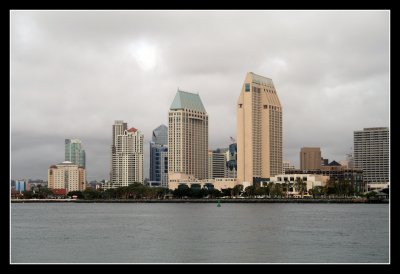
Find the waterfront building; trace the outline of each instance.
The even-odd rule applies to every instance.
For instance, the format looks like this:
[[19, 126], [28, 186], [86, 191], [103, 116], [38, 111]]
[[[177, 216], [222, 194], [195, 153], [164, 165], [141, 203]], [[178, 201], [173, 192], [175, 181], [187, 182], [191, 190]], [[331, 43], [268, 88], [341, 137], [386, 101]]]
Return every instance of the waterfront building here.
[[380, 183], [385, 184], [389, 182], [389, 152], [390, 154], [389, 145], [389, 128], [385, 127], [376, 127], [372, 128], [365, 128], [362, 130], [354, 131], [354, 163], [355, 167], [363, 169], [364, 181], [368, 184], [375, 184]]
[[85, 150], [82, 149], [82, 145], [80, 140], [78, 139], [65, 139], [65, 157], [64, 161], [68, 161], [73, 163], [84, 168], [86, 167], [86, 162], [85, 164], [86, 157]]
[[321, 169], [307, 170], [295, 169], [286, 171], [286, 174], [311, 174], [329, 176], [329, 178], [335, 181], [344, 180], [350, 181], [355, 191], [360, 193], [365, 192], [366, 188], [365, 184], [363, 180], [363, 170], [355, 168], [348, 168], [339, 164], [335, 161], [332, 161], [331, 163], [325, 166], [321, 166]]
[[263, 178], [267, 178], [282, 173], [282, 108], [274, 85], [271, 79], [249, 72], [246, 76], [240, 95], [237, 102], [237, 176], [238, 182], [254, 182], [258, 179]]
[[260, 186], [265, 187], [271, 182], [286, 185], [288, 186], [287, 197], [299, 197], [300, 195], [298, 188], [296, 188], [296, 181], [300, 179], [306, 184], [306, 188], [305, 195], [308, 196], [309, 191], [313, 189], [314, 187], [319, 186], [324, 187], [329, 179], [331, 177], [324, 175], [309, 174], [297, 173], [291, 174], [281, 174], [271, 177], [269, 181], [265, 181], [260, 184]]
[[144, 137], [138, 129], [132, 127], [128, 129], [127, 123], [120, 120], [117, 120], [113, 126], [113, 138], [111, 150], [112, 152], [112, 159], [110, 177], [110, 184], [104, 184], [105, 188], [114, 188], [127, 186], [135, 182], [143, 183], [144, 178], [143, 175], [143, 139]]
[[213, 151], [209, 149], [208, 156], [208, 179], [223, 178], [227, 177], [227, 173], [226, 156], [227, 149], [217, 149]]
[[82, 191], [86, 189], [86, 172], [83, 167], [73, 163], [69, 161], [65, 161], [55, 165], [51, 165], [48, 170], [48, 188], [53, 189], [63, 189], [67, 193], [71, 191]]
[[302, 147], [300, 153], [300, 169], [303, 170], [309, 170], [320, 169], [321, 167], [321, 163], [322, 159], [321, 155], [321, 151], [319, 147]]
[[[161, 125], [154, 130], [153, 131], [152, 136], [152, 140], [150, 143], [150, 181], [154, 182], [158, 182], [159, 182], [161, 187], [168, 187], [168, 129], [165, 125]], [[154, 185], [158, 185], [155, 183], [151, 184]]]
[[208, 115], [198, 94], [178, 90], [175, 97], [171, 105], [169, 113], [168, 140], [168, 175], [175, 173], [184, 173], [188, 175], [196, 177], [198, 179], [206, 179], [208, 175]]
[[[174, 173], [169, 176], [169, 189], [173, 190], [178, 188], [181, 185], [186, 185], [191, 188], [196, 187], [200, 189], [204, 188], [211, 189], [217, 189], [221, 191], [223, 189], [234, 188], [238, 183], [236, 178], [224, 178], [206, 179], [200, 180], [192, 176], [182, 173]], [[246, 182], [241, 184], [244, 189], [253, 183]]]

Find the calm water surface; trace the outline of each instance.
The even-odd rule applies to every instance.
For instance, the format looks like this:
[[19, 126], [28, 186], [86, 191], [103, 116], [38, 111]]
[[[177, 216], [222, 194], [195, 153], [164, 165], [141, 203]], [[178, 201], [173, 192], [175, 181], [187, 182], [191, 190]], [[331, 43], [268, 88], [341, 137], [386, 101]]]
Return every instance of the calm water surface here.
[[215, 204], [100, 204], [81, 204], [71, 203], [53, 204], [40, 203], [36, 204], [11, 204], [11, 263], [18, 263], [389, 263], [389, 206], [385, 204], [224, 204], [218, 209]]

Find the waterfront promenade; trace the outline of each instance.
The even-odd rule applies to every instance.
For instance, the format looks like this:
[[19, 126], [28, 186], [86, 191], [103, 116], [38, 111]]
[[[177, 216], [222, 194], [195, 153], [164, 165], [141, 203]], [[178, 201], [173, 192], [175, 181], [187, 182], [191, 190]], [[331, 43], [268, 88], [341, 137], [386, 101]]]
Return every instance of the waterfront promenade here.
[[334, 198], [330, 199], [328, 198], [324, 199], [296, 198], [289, 199], [289, 198], [258, 199], [252, 199], [230, 198], [228, 199], [109, 199], [105, 200], [99, 199], [94, 200], [72, 199], [12, 199], [11, 202], [14, 203], [64, 203], [62, 202], [71, 203], [218, 203], [219, 200], [221, 204], [226, 203], [388, 203], [388, 200], [371, 200], [360, 198]]

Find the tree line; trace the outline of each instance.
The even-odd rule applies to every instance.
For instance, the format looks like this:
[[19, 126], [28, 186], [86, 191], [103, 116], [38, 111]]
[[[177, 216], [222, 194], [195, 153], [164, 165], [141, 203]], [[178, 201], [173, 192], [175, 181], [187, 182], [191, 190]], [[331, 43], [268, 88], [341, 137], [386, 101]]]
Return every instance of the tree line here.
[[[256, 197], [281, 198], [289, 198], [289, 194], [294, 190], [298, 192], [301, 196], [310, 195], [314, 198], [339, 197], [349, 197], [362, 194], [355, 190], [351, 181], [347, 180], [328, 180], [325, 186], [316, 186], [307, 191], [307, 185], [300, 177], [294, 182], [288, 182], [278, 183], [270, 182], [264, 186], [257, 184], [244, 188], [240, 184], [230, 188], [219, 190], [210, 185], [202, 188], [199, 184], [192, 184], [190, 187], [184, 184], [180, 185], [174, 190], [162, 187], [149, 187], [137, 182], [125, 187], [120, 187], [107, 190], [88, 188], [83, 191], [72, 191], [66, 195], [70, 197], [75, 196], [80, 199], [85, 199], [89, 200], [98, 199], [163, 199], [167, 195], [171, 195], [176, 198], [198, 198], [243, 197], [252, 198]], [[36, 190], [24, 191], [20, 198], [28, 199], [32, 198], [45, 199], [53, 196], [52, 190], [44, 187], [41, 187]]]

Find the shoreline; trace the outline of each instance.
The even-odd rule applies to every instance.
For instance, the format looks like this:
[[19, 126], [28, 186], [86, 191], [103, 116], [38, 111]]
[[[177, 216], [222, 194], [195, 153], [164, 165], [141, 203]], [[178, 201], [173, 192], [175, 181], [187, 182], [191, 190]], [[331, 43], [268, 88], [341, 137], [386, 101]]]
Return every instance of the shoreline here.
[[226, 203], [343, 203], [347, 204], [351, 203], [376, 204], [387, 204], [390, 202], [387, 200], [376, 200], [354, 199], [343, 199], [338, 198], [328, 199], [303, 199], [299, 198], [293, 199], [288, 199], [284, 198], [278, 199], [237, 199], [233, 198], [233, 199], [141, 199], [135, 200], [131, 199], [105, 200], [91, 200], [69, 199], [12, 199], [10, 203], [218, 203], [219, 200], [221, 204]]

